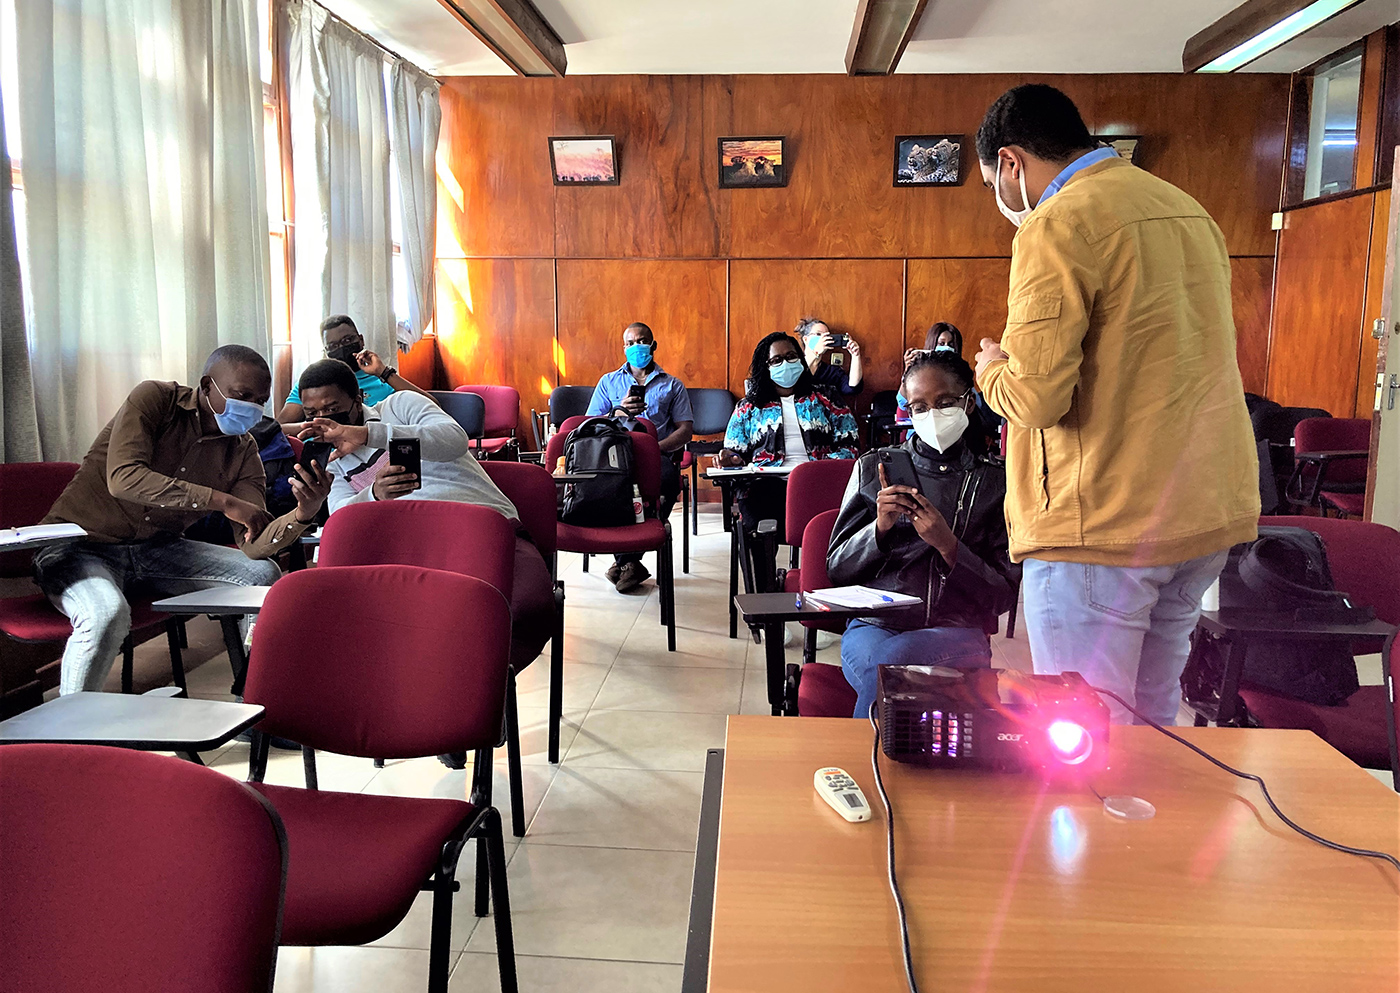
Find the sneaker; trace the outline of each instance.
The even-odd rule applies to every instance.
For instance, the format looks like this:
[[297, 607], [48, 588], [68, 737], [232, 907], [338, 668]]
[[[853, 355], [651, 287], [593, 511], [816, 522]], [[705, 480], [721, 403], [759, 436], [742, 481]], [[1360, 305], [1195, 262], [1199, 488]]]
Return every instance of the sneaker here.
[[640, 561], [627, 561], [621, 566], [615, 588], [620, 592], [627, 592], [636, 588], [652, 575]]
[[605, 573], [605, 577], [607, 581], [616, 586], [618, 582], [621, 568], [621, 563], [616, 561], [608, 567]]
[[466, 752], [458, 752], [456, 753], [446, 753], [438, 755], [439, 761], [449, 769], [458, 770], [466, 769], [467, 759]]
[[832, 646], [839, 641], [839, 636], [830, 631], [818, 630], [816, 636], [815, 648], [819, 651]]

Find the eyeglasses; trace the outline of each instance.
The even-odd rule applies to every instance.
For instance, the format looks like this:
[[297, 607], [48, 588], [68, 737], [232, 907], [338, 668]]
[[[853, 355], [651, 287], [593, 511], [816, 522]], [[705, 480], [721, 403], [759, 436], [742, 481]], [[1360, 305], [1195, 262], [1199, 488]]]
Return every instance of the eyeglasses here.
[[960, 395], [946, 395], [936, 398], [931, 405], [919, 402], [909, 404], [910, 414], [923, 413], [931, 409], [936, 410], [945, 410], [963, 406], [968, 398], [973, 392], [971, 388]]
[[359, 338], [358, 332], [331, 342], [326, 342], [326, 350], [330, 351], [356, 343]]
[[772, 356], [768, 359], [767, 364], [769, 368], [774, 368], [788, 361], [796, 360], [800, 360], [801, 356], [796, 353], [788, 353], [782, 355]]

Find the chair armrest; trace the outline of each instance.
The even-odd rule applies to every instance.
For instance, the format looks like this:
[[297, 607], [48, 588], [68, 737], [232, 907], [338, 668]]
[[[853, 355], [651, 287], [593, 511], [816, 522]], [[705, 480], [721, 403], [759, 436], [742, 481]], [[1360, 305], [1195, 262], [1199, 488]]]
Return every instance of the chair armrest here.
[[1369, 452], [1360, 450], [1343, 450], [1339, 451], [1324, 451], [1300, 453], [1295, 453], [1295, 461], [1323, 464], [1346, 460], [1369, 459]]

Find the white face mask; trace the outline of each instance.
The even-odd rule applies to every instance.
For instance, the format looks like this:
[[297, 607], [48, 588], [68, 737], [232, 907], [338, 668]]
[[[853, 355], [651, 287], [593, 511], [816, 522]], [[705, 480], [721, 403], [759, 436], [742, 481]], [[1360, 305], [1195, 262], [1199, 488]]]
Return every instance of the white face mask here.
[[1019, 178], [1020, 190], [1024, 207], [1019, 211], [1014, 211], [1007, 206], [1000, 193], [1000, 184], [1001, 160], [998, 156], [997, 165], [997, 172], [993, 184], [997, 205], [1000, 211], [1015, 227], [1019, 228], [1029, 216], [1034, 208], [1030, 203], [1026, 188], [1024, 167], [1021, 169]]
[[969, 425], [969, 417], [962, 405], [944, 409], [933, 409], [911, 414], [912, 426], [919, 439], [940, 453], [945, 452], [960, 440]]

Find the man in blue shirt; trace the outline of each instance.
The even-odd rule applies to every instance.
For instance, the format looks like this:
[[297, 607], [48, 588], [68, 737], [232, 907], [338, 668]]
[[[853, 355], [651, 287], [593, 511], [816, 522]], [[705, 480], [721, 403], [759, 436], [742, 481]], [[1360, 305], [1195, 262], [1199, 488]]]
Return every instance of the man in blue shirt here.
[[[431, 395], [400, 376], [396, 368], [387, 365], [377, 353], [366, 349], [364, 341], [352, 319], [346, 315], [333, 315], [322, 322], [320, 329], [327, 358], [340, 360], [353, 369], [367, 405], [377, 405], [395, 392], [405, 390], [420, 393], [432, 400]], [[296, 424], [305, 420], [298, 387], [294, 385], [276, 419], [283, 424]]]
[[[620, 368], [603, 376], [596, 386], [587, 411], [588, 416], [644, 417], [655, 425], [661, 452], [661, 520], [668, 517], [680, 492], [680, 475], [677, 462], [685, 445], [692, 437], [693, 417], [686, 387], [657, 364], [654, 358], [657, 346], [652, 330], [644, 323], [634, 322], [623, 330], [623, 343], [626, 360]], [[605, 575], [621, 593], [638, 586], [650, 576], [637, 553], [619, 554]]]

